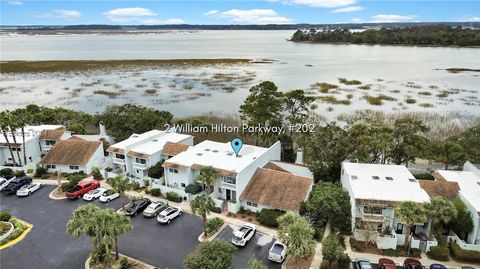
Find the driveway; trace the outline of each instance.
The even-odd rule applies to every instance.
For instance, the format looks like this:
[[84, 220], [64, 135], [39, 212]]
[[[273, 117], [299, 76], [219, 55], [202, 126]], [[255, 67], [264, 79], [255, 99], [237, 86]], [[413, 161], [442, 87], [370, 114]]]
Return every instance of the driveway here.
[[[19, 243], [0, 252], [0, 268], [19, 269], [28, 269], [32, 268], [39, 269], [71, 269], [82, 268], [90, 250], [90, 243], [86, 237], [75, 238], [65, 233], [65, 226], [72, 213], [77, 207], [89, 203], [82, 200], [51, 200], [48, 196], [55, 186], [46, 186], [28, 197], [22, 198], [11, 195], [0, 194], [0, 209], [9, 211], [13, 215], [34, 225], [30, 233]], [[133, 229], [119, 239], [119, 251], [124, 254], [162, 268], [178, 269], [183, 268], [183, 261], [186, 255], [192, 251], [198, 244], [197, 237], [202, 231], [201, 218], [185, 213], [167, 226], [158, 224], [155, 219], [147, 219], [140, 215], [132, 219]], [[89, 202], [104, 207], [112, 207], [117, 210], [121, 207], [120, 200], [117, 199], [107, 204], [103, 204], [98, 201]]]
[[[234, 256], [234, 267], [239, 269], [247, 267], [247, 264], [252, 255], [255, 255], [256, 259], [261, 262], [269, 268], [274, 269], [281, 268], [281, 264], [275, 263], [268, 260], [268, 253], [275, 240], [272, 236], [268, 235], [262, 233], [257, 231], [254, 237], [249, 241], [245, 247], [238, 247], [236, 252]], [[224, 241], [230, 243], [234, 229], [237, 229], [227, 224], [224, 229], [219, 233], [216, 239]]]

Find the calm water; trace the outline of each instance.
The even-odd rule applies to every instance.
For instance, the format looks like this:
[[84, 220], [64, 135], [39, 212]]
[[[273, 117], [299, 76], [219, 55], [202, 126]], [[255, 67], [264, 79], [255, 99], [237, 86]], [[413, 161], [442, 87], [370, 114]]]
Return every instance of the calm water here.
[[[81, 35], [1, 36], [0, 45], [1, 60], [59, 60], [144, 59], [205, 58], [231, 58], [272, 59], [277, 61], [272, 64], [256, 64], [240, 67], [244, 71], [256, 72], [255, 82], [266, 80], [274, 81], [282, 90], [298, 88], [306, 89], [315, 82], [323, 82], [338, 83], [337, 79], [341, 77], [360, 80], [365, 84], [372, 84], [372, 89], [368, 92], [359, 90], [352, 86], [343, 86], [341, 92], [334, 94], [339, 99], [345, 99], [348, 94], [352, 94], [350, 106], [319, 103], [318, 112], [329, 117], [344, 112], [367, 108], [389, 111], [457, 111], [480, 115], [480, 108], [478, 99], [480, 95], [480, 80], [479, 73], [466, 73], [452, 74], [440, 69], [453, 67], [470, 68], [480, 68], [480, 49], [352, 45], [334, 45], [302, 44], [285, 41], [293, 31], [214, 31], [180, 32], [176, 31], [160, 34], [116, 35]], [[105, 99], [99, 104], [91, 106], [80, 98], [77, 103], [71, 103], [72, 107], [90, 111], [99, 111], [109, 103], [138, 102], [164, 109], [169, 109], [177, 115], [190, 115], [215, 110], [227, 112], [235, 112], [247, 94], [249, 85], [243, 85], [232, 93], [214, 93], [200, 98], [173, 103], [149, 103], [142, 98], [135, 99], [137, 92], [127, 98]], [[76, 80], [82, 81], [84, 77], [63, 79], [59, 76], [23, 76], [2, 76], [1, 81], [2, 87], [19, 93], [19, 100], [9, 102], [0, 100], [1, 110], [24, 104], [34, 102], [31, 97], [37, 94], [36, 101], [42, 103], [42, 99], [38, 99], [47, 89], [55, 94]], [[395, 97], [398, 101], [384, 102], [383, 106], [371, 106], [362, 98], [366, 94], [372, 95], [385, 94]], [[164, 71], [150, 72], [141, 75], [148, 80], [156, 78], [169, 84]], [[440, 91], [457, 88], [457, 93], [443, 99], [435, 97]], [[117, 79], [110, 74], [95, 73], [93, 77], [109, 81]], [[414, 98], [418, 101], [414, 105], [399, 104], [407, 97]], [[43, 102], [48, 105], [62, 105], [62, 101], [56, 102], [53, 97], [49, 98], [47, 102]], [[205, 72], [222, 72], [223, 67], [206, 69]], [[430, 108], [420, 107], [419, 103], [429, 103], [434, 106]], [[186, 68], [183, 72], [189, 73], [199, 71]], [[418, 95], [423, 91], [430, 91], [431, 95]], [[32, 86], [30, 91], [22, 91], [21, 88]], [[416, 88], [406, 87], [408, 83], [416, 85]], [[327, 107], [334, 107], [333, 111], [327, 111]], [[225, 72], [233, 72], [229, 66]], [[201, 90], [194, 84], [196, 92]]]

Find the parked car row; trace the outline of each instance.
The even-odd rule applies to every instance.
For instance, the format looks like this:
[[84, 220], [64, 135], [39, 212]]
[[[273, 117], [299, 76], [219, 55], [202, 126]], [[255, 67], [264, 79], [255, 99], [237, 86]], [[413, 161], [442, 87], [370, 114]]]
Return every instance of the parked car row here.
[[15, 194], [20, 197], [23, 196], [29, 196], [36, 191], [42, 187], [43, 187], [43, 184], [34, 182], [32, 184], [32, 178], [27, 176], [15, 177], [17, 176], [8, 176], [4, 178], [0, 178], [0, 191], [1, 191], [7, 194]]
[[[424, 267], [419, 260], [410, 258], [407, 258], [403, 263], [403, 268], [406, 269], [423, 269], [428, 267]], [[381, 269], [395, 269], [397, 268], [393, 260], [385, 258], [381, 258], [378, 262], [378, 268]], [[355, 268], [358, 269], [372, 269], [373, 267], [369, 260], [363, 258], [359, 258], [354, 261]], [[445, 265], [437, 263], [433, 264], [431, 264], [428, 268], [431, 269], [448, 269]]]
[[127, 207], [125, 211], [125, 215], [129, 216], [134, 217], [141, 213], [142, 213], [144, 217], [157, 217], [157, 222], [164, 224], [170, 224], [172, 220], [181, 215], [183, 212], [181, 208], [171, 206], [166, 202], [161, 201], [153, 202], [146, 198], [143, 198], [132, 203]]

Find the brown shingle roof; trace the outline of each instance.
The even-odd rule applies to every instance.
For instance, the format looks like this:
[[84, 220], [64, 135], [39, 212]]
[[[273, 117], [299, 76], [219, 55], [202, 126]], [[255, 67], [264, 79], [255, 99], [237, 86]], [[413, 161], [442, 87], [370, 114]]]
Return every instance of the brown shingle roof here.
[[41, 133], [40, 138], [46, 140], [57, 140], [61, 138], [65, 131], [65, 128], [61, 127], [53, 130], [43, 130]]
[[75, 140], [73, 141], [78, 140], [86, 140], [77, 136], [72, 136], [69, 138], [65, 140]]
[[86, 165], [91, 158], [100, 146], [102, 148], [102, 142], [98, 141], [69, 140], [62, 141], [58, 141], [46, 155], [42, 159], [39, 164], [73, 165]]
[[175, 156], [180, 153], [186, 151], [189, 147], [189, 145], [178, 143], [176, 143], [166, 142], [163, 148], [163, 154], [170, 156]]
[[148, 154], [144, 154], [144, 153], [137, 152], [130, 150], [127, 155], [132, 157], [136, 157], [140, 158], [147, 159], [150, 157]]
[[[227, 170], [214, 167], [216, 169], [220, 176], [232, 177], [236, 177], [237, 175], [238, 174], [234, 171]], [[199, 170], [206, 166], [205, 165], [197, 164], [193, 163], [195, 164], [192, 164], [191, 168], [195, 170]]]
[[162, 164], [162, 167], [167, 168], [177, 169], [180, 168], [188, 168], [188, 166], [186, 166], [179, 164], [171, 162], [170, 162], [167, 161]]
[[270, 161], [266, 164], [265, 164], [263, 168], [274, 170], [280, 171], [283, 172], [290, 173], [290, 172], [286, 170], [274, 163]]
[[240, 199], [286, 211], [299, 211], [300, 203], [306, 199], [313, 183], [311, 179], [275, 170], [262, 168], [258, 168], [247, 185], [240, 197]]
[[109, 147], [108, 147], [106, 151], [109, 152], [123, 154], [124, 156], [124, 150], [122, 149], [111, 146]]
[[460, 188], [457, 182], [452, 182], [441, 180], [418, 180], [418, 181], [420, 185], [427, 193], [430, 197], [441, 196], [449, 199], [453, 199], [457, 197], [459, 192]]

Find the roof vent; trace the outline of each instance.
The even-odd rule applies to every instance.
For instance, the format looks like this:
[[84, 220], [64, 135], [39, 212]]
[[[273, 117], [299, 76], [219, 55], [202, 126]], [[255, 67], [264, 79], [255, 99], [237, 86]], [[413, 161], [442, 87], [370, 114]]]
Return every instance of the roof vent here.
[[203, 150], [206, 151], [207, 151], [207, 152], [211, 150], [212, 149], [207, 148]]
[[409, 181], [411, 182], [415, 182], [418, 181], [414, 178], [409, 178]]
[[195, 154], [198, 156], [202, 156], [204, 154], [200, 153]]
[[155, 142], [158, 142], [158, 139], [154, 139], [151, 141]]
[[212, 152], [217, 153], [218, 153], [218, 150], [212, 150]]
[[372, 179], [377, 180], [381, 179], [377, 176], [372, 176]]
[[234, 154], [230, 152], [231, 153], [227, 153], [228, 156], [232, 156]]
[[352, 175], [351, 178], [353, 180], [355, 180], [359, 178], [355, 175]]
[[386, 177], [386, 180], [393, 180], [393, 178], [391, 177]]

